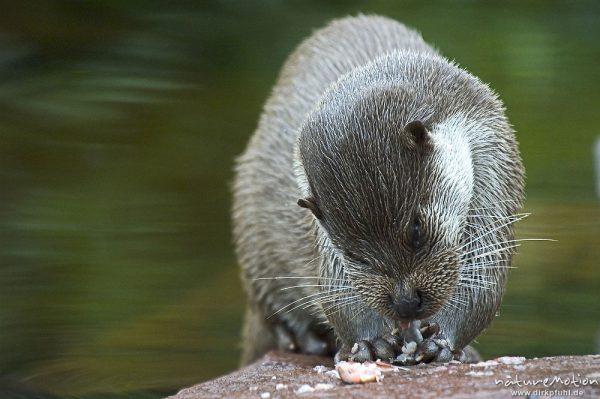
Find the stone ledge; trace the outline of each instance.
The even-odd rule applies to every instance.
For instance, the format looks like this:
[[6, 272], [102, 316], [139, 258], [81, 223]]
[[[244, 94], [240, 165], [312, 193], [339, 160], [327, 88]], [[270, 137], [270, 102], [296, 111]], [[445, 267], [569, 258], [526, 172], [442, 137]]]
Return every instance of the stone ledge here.
[[[398, 397], [417, 398], [507, 398], [515, 396], [511, 392], [529, 390], [545, 390], [554, 397], [600, 397], [600, 355], [578, 356], [566, 356], [521, 360], [517, 358], [502, 358], [476, 364], [423, 365], [395, 372], [387, 372], [382, 382], [353, 385], [348, 385], [329, 375], [317, 372], [313, 368], [318, 365], [333, 368], [333, 359], [278, 352], [270, 352], [257, 362], [224, 376], [183, 390], [167, 399], [228, 398], [286, 398], [390, 398]], [[320, 384], [326, 384], [326, 389], [303, 393], [296, 392], [304, 384], [313, 388]], [[536, 387], [516, 386], [516, 378], [521, 381], [539, 381]], [[545, 388], [541, 382], [547, 377], [550, 381], [556, 377], [563, 378], [563, 383], [557, 382]], [[578, 382], [579, 387], [573, 382], [567, 382], [567, 378]], [[590, 385], [591, 379], [597, 382]], [[545, 397], [543, 392], [539, 397]]]

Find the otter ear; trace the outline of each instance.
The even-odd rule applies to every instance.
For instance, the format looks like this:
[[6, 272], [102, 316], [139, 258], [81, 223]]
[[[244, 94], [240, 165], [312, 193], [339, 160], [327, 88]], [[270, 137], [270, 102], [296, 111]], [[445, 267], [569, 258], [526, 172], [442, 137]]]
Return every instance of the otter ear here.
[[415, 142], [419, 146], [425, 146], [431, 144], [431, 137], [429, 132], [422, 122], [420, 120], [416, 120], [410, 122], [405, 125], [404, 130], [412, 136]]
[[323, 216], [321, 211], [317, 205], [315, 200], [314, 197], [306, 197], [308, 198], [303, 198], [299, 199], [297, 203], [300, 207], [310, 209], [311, 211], [317, 219], [322, 219]]

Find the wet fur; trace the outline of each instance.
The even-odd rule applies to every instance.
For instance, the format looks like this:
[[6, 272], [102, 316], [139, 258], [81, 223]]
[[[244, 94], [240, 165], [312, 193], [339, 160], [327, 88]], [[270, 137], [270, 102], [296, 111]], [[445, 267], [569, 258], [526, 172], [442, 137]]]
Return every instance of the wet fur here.
[[[503, 297], [507, 271], [514, 250], [507, 245], [513, 240], [512, 217], [520, 207], [523, 195], [523, 170], [513, 132], [496, 95], [484, 83], [441, 56], [421, 39], [419, 34], [390, 19], [372, 16], [359, 16], [335, 21], [311, 36], [289, 57], [265, 106], [256, 131], [243, 155], [237, 160], [233, 212], [235, 246], [249, 300], [243, 339], [244, 364], [277, 346], [275, 329], [283, 325], [300, 338], [311, 334], [348, 345], [360, 339], [372, 339], [391, 330], [396, 324], [385, 305], [384, 294], [406, 285], [424, 288], [431, 320], [439, 322], [453, 349], [462, 349], [491, 323]], [[412, 249], [409, 230], [417, 214], [423, 220], [424, 246]], [[428, 142], [420, 143], [404, 126], [415, 119], [423, 122], [429, 133]], [[319, 217], [297, 205], [299, 199], [310, 198], [322, 213]]]

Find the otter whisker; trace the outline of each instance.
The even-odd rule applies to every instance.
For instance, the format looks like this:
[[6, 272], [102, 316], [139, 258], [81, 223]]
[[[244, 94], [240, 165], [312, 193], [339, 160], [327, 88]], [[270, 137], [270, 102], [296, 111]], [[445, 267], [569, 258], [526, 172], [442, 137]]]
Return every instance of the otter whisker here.
[[368, 308], [363, 302], [361, 298], [357, 298], [352, 302], [346, 303], [342, 306], [339, 306], [337, 310], [334, 312], [329, 314], [341, 314], [345, 307], [346, 308], [350, 308], [354, 306], [358, 306], [358, 308], [352, 309], [352, 312], [354, 312], [354, 316], [353, 316], [347, 321], [351, 322], [366, 312]]
[[473, 282], [496, 285], [496, 283], [483, 276], [474, 277], [470, 277], [462, 276], [459, 278], [459, 282]]
[[332, 295], [325, 297], [321, 300], [321, 298], [317, 299], [318, 300], [320, 305], [323, 305], [329, 303], [333, 303], [335, 304], [348, 300], [348, 298], [357, 298], [358, 296], [356, 293], [352, 292], [349, 292], [345, 293]]
[[323, 255], [317, 255], [317, 256], [310, 260], [306, 263], [302, 266], [304, 267], [307, 267], [311, 265], [314, 262], [322, 259]]
[[307, 309], [313, 307], [317, 307], [322, 306], [323, 303], [327, 303], [333, 301], [339, 300], [339, 296], [332, 294], [330, 295], [325, 295], [321, 297], [311, 299], [300, 304], [296, 306], [292, 309], [286, 310], [285, 314], [300, 308], [303, 309]]
[[476, 282], [459, 282], [457, 286], [462, 287], [473, 290], [474, 289], [488, 290], [495, 289], [496, 285], [497, 284], [487, 284]]
[[[319, 248], [323, 249], [336, 250], [337, 248], [330, 244], [318, 243], [314, 243], [316, 244], [313, 244], [309, 247], [306, 248]], [[322, 254], [319, 256], [323, 256]]]
[[486, 284], [475, 281], [473, 281], [466, 283], [465, 283], [461, 281], [457, 284], [461, 287], [470, 288], [470, 289], [475, 288], [486, 290], [488, 290], [492, 289], [497, 285], [495, 284]]
[[[297, 285], [285, 287], [278, 289], [281, 291], [297, 288], [312, 287], [328, 287], [339, 288], [343, 286], [333, 286], [329, 284], [300, 284], [302, 285]], [[349, 287], [345, 287], [343, 288], [352, 289]]]
[[474, 266], [496, 265], [501, 264], [501, 262], [508, 262], [508, 259], [501, 259], [485, 260], [481, 261], [473, 262], [469, 259], [466, 259], [463, 263], [463, 268], [466, 268]]
[[494, 201], [494, 205], [487, 207], [478, 207], [472, 208], [468, 211], [477, 210], [483, 210], [492, 209], [496, 210], [497, 208], [497, 204], [500, 203], [513, 203], [517, 205], [520, 205], [520, 201], [512, 200], [509, 199], [505, 200], [498, 200]]
[[456, 297], [452, 297], [445, 303], [448, 305], [452, 308], [458, 311], [460, 311], [463, 309], [458, 305], [466, 306], [466, 304], [461, 302], [456, 302], [458, 301]]
[[461, 258], [465, 258], [469, 257], [469, 259], [473, 260], [478, 258], [476, 257], [470, 257], [470, 255], [475, 254], [480, 251], [485, 250], [489, 248], [493, 248], [493, 250], [485, 254], [477, 255], [480, 257], [489, 254], [499, 253], [506, 250], [520, 246], [522, 244], [507, 245], [499, 243], [490, 244], [483, 246], [474, 248], [470, 251], [461, 254]]
[[458, 286], [457, 285], [457, 289], [453, 292], [455, 293], [448, 299], [454, 302], [464, 306], [468, 305], [468, 298], [463, 294], [465, 294], [464, 290], [459, 289], [462, 287]]
[[516, 245], [500, 248], [481, 254], [474, 256], [469, 259], [474, 260], [498, 254], [502, 254], [502, 252], [515, 248], [519, 247], [522, 245], [520, 244], [516, 244]]
[[[499, 230], [519, 220], [522, 220], [525, 216], [513, 221], [506, 222], [488, 231], [484, 234], [480, 236], [475, 240], [480, 241], [483, 237], [490, 235], [490, 234]], [[474, 240], [472, 240], [468, 242], [459, 247], [459, 250], [461, 250], [468, 246], [473, 244]]]
[[354, 321], [356, 319], [360, 316], [364, 314], [369, 308], [362, 300], [357, 302], [360, 304], [360, 308], [356, 311], [355, 312], [354, 316], [350, 319], [350, 322]]
[[[334, 307], [339, 305], [340, 302], [345, 301], [349, 301], [349, 297], [351, 299], [355, 299], [356, 296], [348, 296], [344, 297], [333, 297], [327, 298], [323, 300], [314, 300], [312, 304], [310, 305], [312, 306], [316, 305], [320, 305], [321, 309], [322, 309], [325, 304], [333, 303], [334, 304], [329, 307]], [[305, 306], [304, 309], [308, 308], [309, 306]]]
[[487, 213], [473, 213], [469, 212], [467, 215], [468, 217], [481, 218], [487, 218], [494, 219], [494, 221], [506, 219], [522, 219], [527, 217], [531, 215], [531, 213], [521, 213], [509, 214]]
[[473, 292], [476, 291], [493, 291], [494, 289], [494, 287], [489, 287], [473, 284], [467, 285], [461, 284], [458, 286], [468, 289]]
[[[323, 293], [324, 292], [317, 292], [319, 293], [310, 294], [294, 301], [283, 307], [275, 312], [266, 318], [270, 318], [294, 305], [295, 304], [299, 302], [306, 301], [306, 299], [312, 298], [316, 296], [322, 296], [327, 295], [327, 292]], [[333, 289], [329, 290], [329, 292], [333, 292], [347, 290], [347, 288], [336, 288], [338, 289]], [[301, 303], [301, 304], [291, 309], [287, 310], [287, 312], [297, 309], [297, 308], [302, 306], [305, 303]]]
[[490, 269], [517, 268], [513, 266], [509, 266], [505, 263], [509, 262], [509, 259], [498, 259], [489, 261], [469, 263], [462, 266], [461, 269], [463, 271], [472, 271]]
[[472, 273], [473, 272], [485, 270], [502, 269], [515, 269], [519, 268], [515, 266], [500, 265], [496, 265], [494, 264], [498, 262], [490, 262], [490, 264], [488, 265], [479, 265], [472, 267], [466, 267], [462, 269], [463, 271]]
[[511, 244], [516, 242], [535, 241], [541, 241], [556, 242], [558, 241], [554, 239], [542, 238], [521, 238], [519, 239], [515, 239], [507, 240], [492, 244], [494, 245], [498, 245], [499, 246], [505, 244]]
[[252, 279], [252, 281], [261, 280], [273, 280], [294, 279], [320, 279], [330, 281], [336, 280], [341, 281], [346, 281], [345, 279], [337, 278], [330, 278], [319, 276], [278, 276], [274, 277], [261, 277]]
[[[348, 306], [352, 304], [357, 302], [361, 298], [357, 295], [352, 296], [348, 297], [342, 299], [342, 300], [338, 301], [334, 299], [333, 301], [334, 303], [326, 308], [323, 309], [326, 315], [328, 311], [334, 308], [339, 307]], [[327, 302], [332, 302], [331, 300]]]
[[466, 226], [473, 228], [480, 231], [489, 228], [493, 228], [501, 224], [507, 226], [518, 222], [524, 219], [530, 215], [525, 214], [523, 215], [512, 215], [508, 217], [504, 217], [488, 215], [487, 216], [481, 215], [470, 215], [470, 217], [478, 218], [475, 224], [467, 220]]
[[539, 238], [523, 238], [519, 239], [508, 240], [496, 243], [494, 243], [479, 247], [477, 247], [468, 252], [465, 252], [461, 255], [464, 257], [481, 250], [486, 249], [490, 247], [508, 248], [512, 246], [505, 244], [511, 244], [519, 242], [532, 241], [545, 241], [554, 242], [558, 241], [553, 239]]

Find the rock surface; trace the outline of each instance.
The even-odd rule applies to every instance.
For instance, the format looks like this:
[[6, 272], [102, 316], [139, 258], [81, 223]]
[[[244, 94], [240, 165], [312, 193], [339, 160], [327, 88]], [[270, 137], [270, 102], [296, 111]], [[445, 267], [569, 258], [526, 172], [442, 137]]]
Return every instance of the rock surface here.
[[553, 357], [527, 360], [520, 357], [504, 357], [475, 364], [436, 364], [416, 366], [385, 373], [383, 381], [353, 385], [343, 383], [328, 371], [333, 369], [333, 359], [276, 352], [271, 352], [255, 363], [225, 376], [183, 390], [168, 399], [225, 398], [391, 398], [397, 397], [416, 398], [507, 398], [515, 396], [514, 392], [528, 392], [533, 397], [600, 397], [600, 355]]

